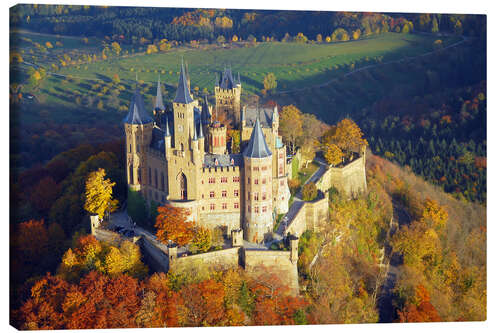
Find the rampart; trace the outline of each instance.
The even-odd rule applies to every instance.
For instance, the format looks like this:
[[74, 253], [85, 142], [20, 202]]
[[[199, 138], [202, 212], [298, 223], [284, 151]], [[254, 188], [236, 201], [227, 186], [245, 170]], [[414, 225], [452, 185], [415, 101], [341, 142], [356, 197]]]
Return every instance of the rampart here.
[[361, 156], [346, 165], [342, 167], [330, 167], [316, 183], [318, 189], [327, 192], [330, 188], [334, 187], [342, 193], [351, 197], [355, 197], [367, 190], [365, 166], [365, 155], [363, 152]]
[[204, 266], [219, 270], [231, 269], [231, 268], [235, 269], [239, 266], [240, 248], [238, 247], [232, 247], [232, 248], [200, 254], [185, 256], [186, 257], [179, 256], [173, 260], [170, 261], [170, 270], [173, 272], [180, 272], [193, 269], [194, 268], [202, 269]]
[[287, 286], [288, 286], [293, 294], [298, 294], [299, 291], [297, 265], [297, 261], [292, 259], [292, 251], [251, 250], [247, 249], [244, 252], [244, 267], [249, 276], [257, 279], [264, 274], [273, 274], [277, 277]]
[[329, 214], [328, 193], [319, 192], [319, 198], [310, 202], [305, 202], [296, 201], [292, 206], [291, 210], [294, 210], [293, 205], [297, 205], [297, 212], [295, 216], [291, 216], [283, 235], [287, 235], [290, 234], [299, 237], [308, 229], [318, 231], [318, 228], [324, 224], [328, 219]]

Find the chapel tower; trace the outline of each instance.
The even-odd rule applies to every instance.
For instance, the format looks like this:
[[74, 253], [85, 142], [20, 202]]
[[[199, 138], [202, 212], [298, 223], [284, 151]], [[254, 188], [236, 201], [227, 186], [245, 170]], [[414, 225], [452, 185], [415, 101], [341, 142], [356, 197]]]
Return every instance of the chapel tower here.
[[146, 177], [145, 176], [147, 160], [146, 159], [146, 151], [151, 140], [154, 122], [151, 116], [146, 112], [143, 99], [138, 89], [136, 89], [131, 101], [128, 114], [123, 120], [126, 137], [126, 150], [127, 182], [130, 189], [137, 191], [141, 191], [141, 185]]

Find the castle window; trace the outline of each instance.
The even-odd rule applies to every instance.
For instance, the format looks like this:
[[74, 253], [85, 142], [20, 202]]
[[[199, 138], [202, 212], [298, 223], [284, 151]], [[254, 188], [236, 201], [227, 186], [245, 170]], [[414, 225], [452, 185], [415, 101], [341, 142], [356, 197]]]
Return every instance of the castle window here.
[[165, 181], [164, 174], [162, 171], [161, 176], [161, 190], [164, 191], [165, 191]]
[[204, 194], [202, 194], [202, 200], [204, 198]]
[[203, 207], [202, 205], [202, 211], [206, 210], [205, 209], [204, 205]]
[[209, 184], [214, 184], [215, 182], [215, 177], [210, 177], [209, 180]]
[[248, 177], [248, 184], [252, 183], [251, 182], [250, 177]]
[[227, 209], [227, 203], [222, 203], [222, 208], [223, 210]]
[[129, 153], [133, 152], [132, 151], [132, 146], [133, 145], [129, 144]]
[[214, 198], [215, 196], [215, 192], [214, 191], [210, 191], [210, 198]]
[[129, 180], [130, 184], [134, 184], [133, 166], [132, 163], [129, 167]]
[[257, 206], [254, 207], [254, 212], [257, 213], [259, 213], [259, 207]]
[[152, 185], [152, 174], [151, 167], [149, 167], [148, 170], [148, 184], [151, 185]]
[[267, 170], [267, 166], [263, 166], [262, 168], [262, 172], [263, 171]]
[[262, 212], [264, 213], [267, 212], [267, 206], [263, 206], [262, 208]]
[[266, 184], [267, 180], [266, 182], [266, 178], [263, 178], [262, 180], [262, 184]]
[[237, 190], [234, 190], [234, 196], [237, 197], [239, 196], [239, 190], [235, 189]]
[[283, 154], [282, 151], [279, 155], [279, 158], [282, 159], [283, 158]]
[[158, 173], [156, 168], [154, 171], [155, 187], [156, 188], [158, 188]]
[[259, 171], [259, 167], [253, 167], [253, 171]]
[[227, 192], [228, 191], [224, 190], [222, 192], [222, 197], [225, 197], [223, 198], [227, 197]]
[[248, 199], [249, 201], [251, 197], [251, 193], [249, 192], [248, 192]]
[[234, 204], [234, 209], [239, 209], [239, 204], [240, 203], [236, 202]]
[[262, 194], [262, 200], [266, 200], [266, 194], [264, 191]]
[[236, 176], [234, 177], [233, 178], [233, 182], [239, 182], [240, 180], [241, 179], [237, 176]]
[[254, 195], [254, 200], [258, 200], [258, 192], [255, 192]]
[[227, 177], [221, 177], [221, 183], [227, 183]]
[[210, 209], [211, 211], [215, 210], [215, 204], [211, 203], [213, 204], [210, 204]]
[[138, 184], [141, 184], [141, 168], [138, 168], [137, 177], [138, 175]]
[[255, 185], [258, 185], [258, 179], [255, 179], [254, 182]]
[[279, 168], [279, 173], [280, 175], [283, 174], [283, 165], [280, 165]]

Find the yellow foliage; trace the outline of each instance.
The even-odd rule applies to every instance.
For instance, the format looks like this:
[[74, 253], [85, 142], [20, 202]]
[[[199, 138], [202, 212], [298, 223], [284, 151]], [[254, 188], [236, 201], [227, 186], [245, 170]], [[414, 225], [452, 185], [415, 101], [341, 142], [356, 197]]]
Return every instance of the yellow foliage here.
[[86, 186], [86, 201], [84, 207], [84, 209], [91, 213], [97, 214], [102, 219], [106, 212], [112, 212], [116, 210], [118, 205], [118, 200], [112, 198], [112, 189], [115, 184], [108, 179], [104, 178], [106, 174], [104, 169], [100, 168], [99, 170], [91, 173], [87, 179]]

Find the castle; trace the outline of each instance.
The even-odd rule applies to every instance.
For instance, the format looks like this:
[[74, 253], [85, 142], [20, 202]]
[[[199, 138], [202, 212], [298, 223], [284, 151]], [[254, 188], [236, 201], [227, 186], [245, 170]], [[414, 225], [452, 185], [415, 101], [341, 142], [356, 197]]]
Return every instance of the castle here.
[[133, 95], [128, 113], [123, 122], [126, 136], [126, 157], [127, 181], [130, 189], [140, 192], [146, 200], [188, 209], [190, 220], [195, 221], [196, 225], [211, 229], [221, 226], [229, 237], [233, 230], [242, 230], [244, 240], [254, 243], [262, 243], [272, 238], [274, 220], [277, 215], [287, 213], [290, 194], [287, 181], [286, 148], [278, 132], [279, 118], [277, 107], [271, 108], [240, 106], [241, 86], [239, 75], [236, 80], [229, 67], [225, 69], [215, 86], [215, 112], [225, 112], [239, 115], [240, 153], [233, 153], [227, 142], [227, 128], [216, 119], [205, 95], [201, 107], [191, 94], [188, 76], [182, 62], [176, 94], [172, 102], [173, 111], [166, 111], [163, 101], [160, 79], [158, 80], [155, 113], [164, 115], [156, 122], [146, 110], [143, 99], [137, 88]]

